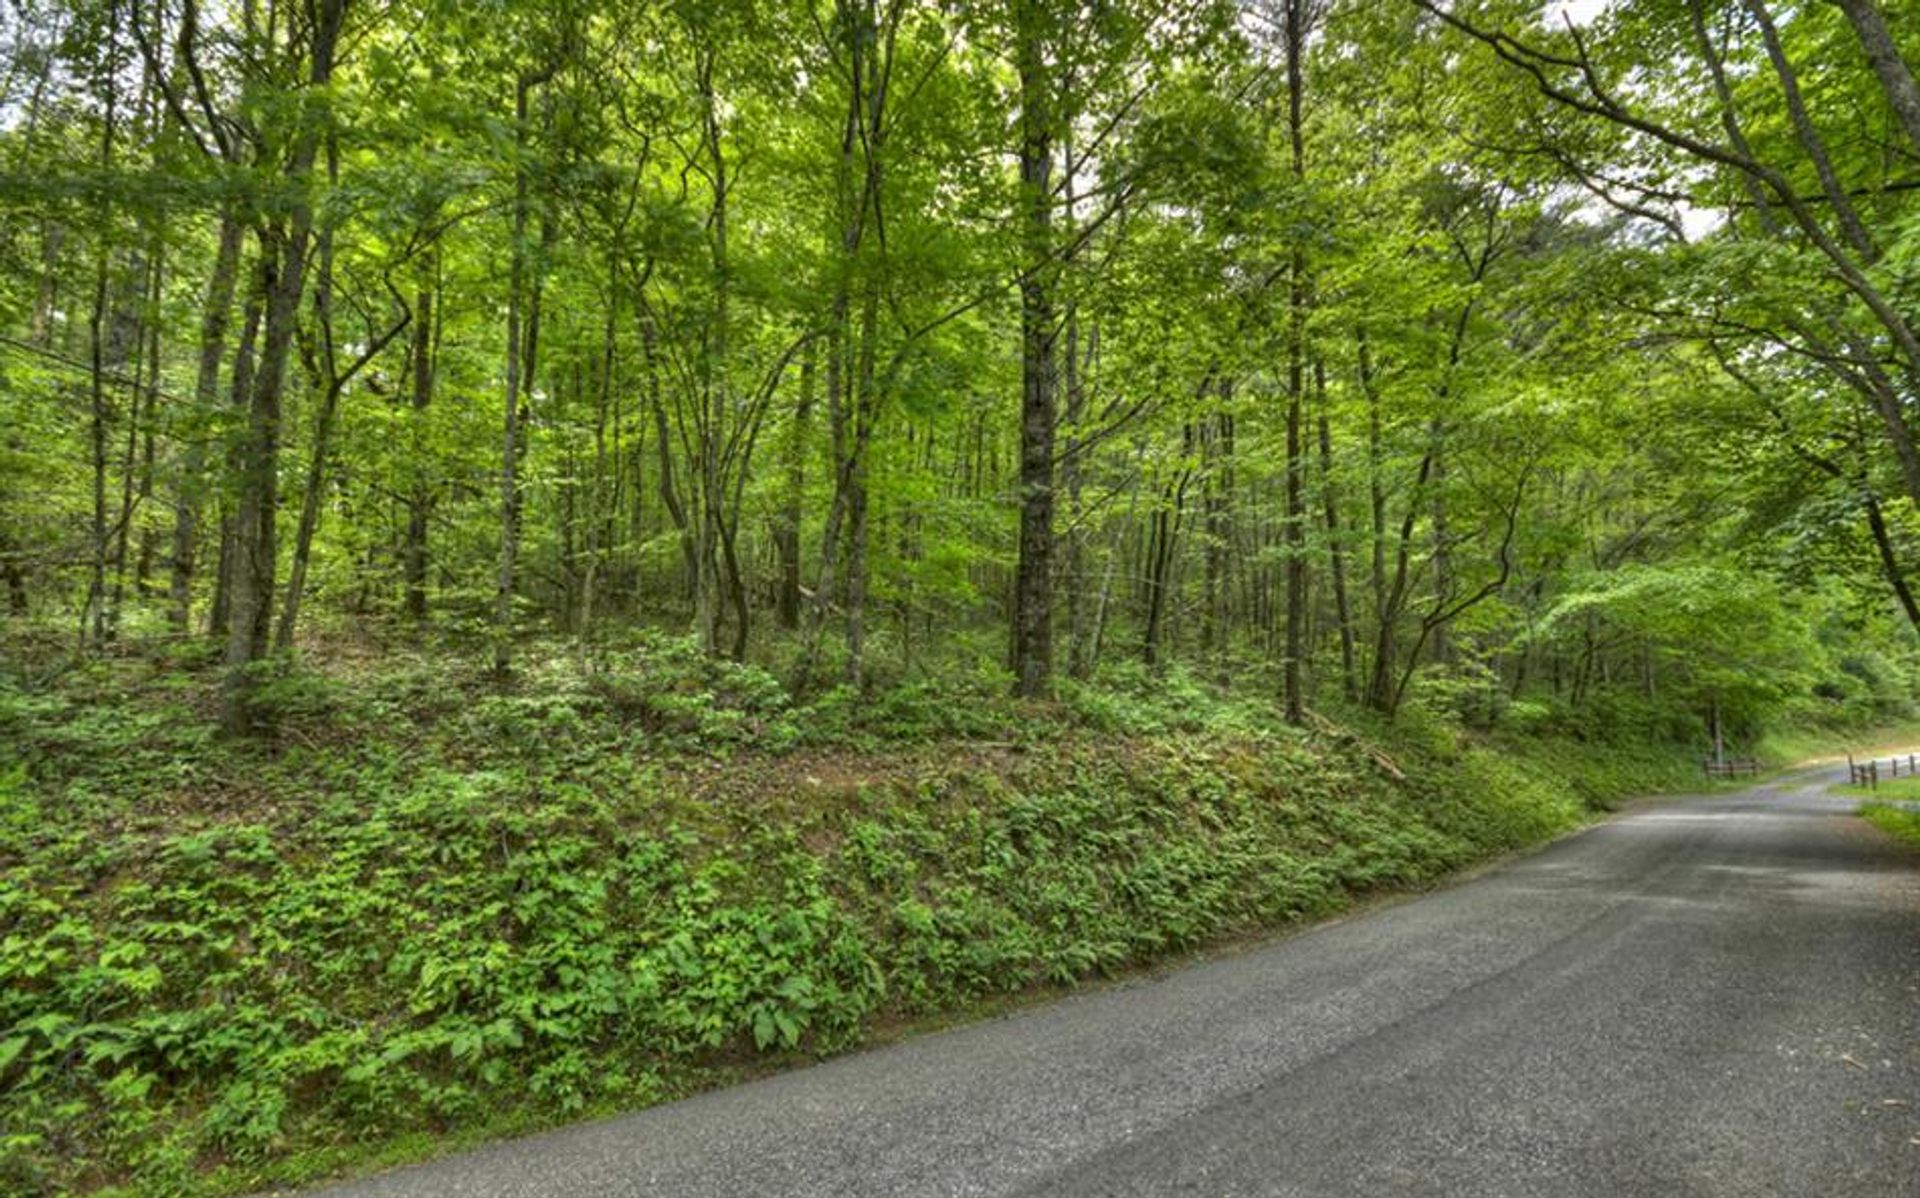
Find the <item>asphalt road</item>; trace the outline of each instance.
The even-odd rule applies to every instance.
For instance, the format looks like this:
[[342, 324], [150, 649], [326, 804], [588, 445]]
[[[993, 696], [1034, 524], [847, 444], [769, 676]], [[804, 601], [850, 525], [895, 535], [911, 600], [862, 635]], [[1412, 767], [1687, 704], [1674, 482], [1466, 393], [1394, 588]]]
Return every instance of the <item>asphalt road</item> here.
[[1851, 815], [1852, 803], [1820, 793], [1828, 774], [1720, 797], [1647, 806], [1442, 892], [1377, 907], [1243, 953], [636, 1114], [517, 1141], [326, 1191], [329, 1198], [581, 1198], [914, 1195], [1176, 1195], [1744, 1198], [1916, 1198], [1920, 1193], [1920, 857]]

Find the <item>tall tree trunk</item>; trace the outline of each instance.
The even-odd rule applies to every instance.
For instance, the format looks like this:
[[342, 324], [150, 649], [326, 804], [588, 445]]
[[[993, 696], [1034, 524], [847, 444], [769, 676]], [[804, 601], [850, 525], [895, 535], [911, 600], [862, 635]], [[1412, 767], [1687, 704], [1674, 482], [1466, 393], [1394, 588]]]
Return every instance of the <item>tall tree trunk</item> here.
[[[268, 272], [263, 264], [254, 269], [245, 304], [241, 336], [235, 356], [230, 386], [229, 406], [236, 420], [244, 423], [250, 408], [256, 370], [258, 338], [265, 305], [265, 283]], [[223, 500], [218, 525], [219, 537], [214, 595], [209, 609], [208, 634], [223, 641], [230, 634], [235, 550], [234, 528], [235, 514]], [[237, 440], [229, 445], [225, 458], [225, 474], [232, 479], [239, 479], [244, 461], [244, 445]]]
[[[1152, 513], [1147, 545], [1145, 581], [1145, 631], [1143, 641], [1144, 660], [1148, 668], [1158, 673], [1165, 665], [1164, 630], [1168, 603], [1173, 587], [1172, 578], [1179, 533], [1184, 520], [1185, 498], [1193, 472], [1192, 465], [1185, 465], [1175, 479], [1164, 486], [1160, 502]], [[1190, 460], [1195, 450], [1195, 427], [1189, 422], [1183, 428], [1183, 457]]]
[[[857, 348], [851, 325], [852, 277], [862, 255], [869, 213], [878, 213], [880, 174], [878, 147], [884, 92], [880, 82], [883, 72], [875, 57], [883, 48], [872, 3], [837, 6], [847, 65], [848, 102], [843, 117], [836, 174], [838, 259], [828, 320], [828, 352], [825, 385], [835, 485], [823, 526], [815, 592], [809, 611], [797, 687], [810, 685], [818, 669], [826, 616], [837, 589], [843, 541], [859, 491], [865, 487], [866, 455], [874, 421], [860, 410], [870, 397], [861, 393], [861, 361], [871, 374], [873, 357], [852, 358]], [[852, 620], [847, 625], [850, 646], [863, 639]], [[864, 545], [865, 502], [862, 498], [859, 536]], [[869, 336], [857, 353], [878, 352]], [[867, 294], [877, 299], [871, 280]], [[864, 603], [864, 579], [858, 599]], [[848, 581], [849, 601], [854, 584]]]
[[823, 524], [814, 594], [808, 613], [804, 650], [795, 685], [797, 690], [811, 685], [818, 668], [826, 619], [834, 591], [850, 491], [860, 449], [850, 425], [847, 371], [845, 357], [850, 336], [848, 326], [850, 296], [843, 284], [837, 292], [829, 313], [827, 364], [825, 386], [834, 473], [834, 489]]
[[[157, 409], [160, 391], [161, 343], [162, 322], [160, 312], [164, 274], [164, 242], [155, 236], [152, 250], [153, 262], [146, 308], [145, 380], [140, 389], [138, 428], [141, 442], [138, 490], [130, 506], [130, 512], [143, 511], [151, 506], [155, 486]], [[149, 599], [154, 594], [150, 582], [155, 549], [155, 536], [151, 523], [142, 521], [135, 570], [135, 591], [140, 598]]]
[[[1432, 493], [1431, 511], [1432, 563], [1435, 593], [1443, 598], [1451, 594], [1455, 581], [1447, 487], [1448, 462], [1445, 424], [1436, 418], [1431, 425], [1432, 463], [1431, 467]], [[1450, 627], [1444, 623], [1434, 629], [1430, 641], [1431, 656], [1434, 663], [1451, 662], [1453, 652]]]
[[[88, 320], [92, 525], [91, 566], [87, 599], [81, 615], [80, 640], [83, 647], [100, 647], [107, 638], [106, 577], [108, 560], [107, 455], [109, 412], [106, 390], [106, 357], [105, 328], [110, 296], [111, 231], [112, 199], [103, 187], [96, 211], [98, 241], [93, 295]], [[104, 51], [106, 85], [97, 164], [103, 178], [112, 172], [117, 103], [119, 5], [109, 4], [107, 44]]]
[[[1287, 354], [1287, 385], [1285, 485], [1286, 607], [1283, 685], [1285, 718], [1296, 726], [1305, 722], [1304, 666], [1307, 595], [1304, 488], [1305, 457], [1302, 432], [1308, 286], [1305, 247], [1296, 239], [1289, 262]], [[1291, 172], [1297, 187], [1304, 193], [1305, 177], [1303, 101], [1306, 25], [1303, 0], [1287, 0], [1284, 15], [1287, 65], [1288, 103], [1287, 116]]]
[[98, 256], [93, 300], [89, 315], [88, 330], [90, 364], [89, 419], [92, 512], [90, 573], [87, 597], [81, 619], [80, 638], [83, 646], [97, 648], [106, 641], [106, 603], [109, 538], [107, 495], [108, 468], [108, 425], [110, 418], [105, 386], [105, 350], [104, 325], [109, 289], [109, 254], [105, 243], [106, 231], [103, 224], [101, 245]]
[[776, 607], [777, 619], [781, 627], [793, 631], [799, 627], [802, 598], [802, 565], [800, 549], [808, 444], [811, 431], [816, 381], [816, 351], [810, 343], [802, 360], [798, 399], [789, 425], [785, 453], [782, 505], [776, 524], [774, 540], [779, 562], [780, 576]]
[[[327, 225], [317, 235], [318, 276], [315, 282], [313, 304], [319, 337], [324, 343], [309, 360], [310, 385], [317, 408], [282, 609], [274, 640], [274, 651], [285, 654], [292, 650], [323, 493], [327, 458], [340, 391], [339, 380], [332, 374], [331, 311], [333, 284], [333, 229]], [[330, 137], [328, 146], [329, 174], [333, 176], [337, 155]]]
[[[1068, 441], [1062, 466], [1062, 479], [1068, 503], [1065, 574], [1067, 590], [1067, 621], [1069, 641], [1069, 675], [1076, 680], [1086, 680], [1092, 671], [1092, 597], [1087, 594], [1085, 509], [1083, 495], [1086, 465], [1083, 459], [1085, 447], [1083, 423], [1086, 418], [1086, 381], [1081, 359], [1081, 337], [1078, 313], [1070, 304], [1066, 318], [1064, 372]], [[1069, 191], [1069, 209], [1073, 199]]]
[[1367, 403], [1368, 428], [1367, 432], [1370, 563], [1369, 575], [1373, 612], [1377, 621], [1385, 622], [1387, 601], [1386, 542], [1387, 531], [1383, 427], [1380, 397], [1374, 374], [1369, 341], [1362, 328], [1357, 335], [1358, 370], [1361, 387]]
[[[214, 263], [202, 307], [193, 412], [197, 418], [210, 417], [216, 409], [239, 270], [243, 228], [230, 206], [222, 208]], [[199, 547], [199, 523], [206, 496], [207, 436], [197, 427], [188, 441], [175, 484], [175, 504], [169, 584], [169, 620], [175, 629], [185, 633], [191, 626], [192, 601]]]
[[1015, 5], [1016, 66], [1019, 84], [1019, 204], [1024, 273], [1021, 280], [1022, 396], [1019, 447], [1020, 512], [1018, 553], [1012, 619], [1012, 664], [1017, 695], [1032, 698], [1048, 693], [1052, 664], [1052, 571], [1054, 492], [1054, 435], [1056, 422], [1054, 281], [1051, 177], [1054, 139], [1053, 78], [1046, 61], [1042, 6], [1038, 0], [1019, 0]]
[[[1391, 582], [1382, 586], [1378, 604], [1378, 619], [1366, 702], [1375, 710], [1390, 717], [1396, 709], [1403, 688], [1396, 679], [1399, 622], [1405, 610], [1411, 570], [1411, 551], [1415, 528], [1430, 478], [1434, 457], [1430, 449], [1423, 457], [1416, 472], [1415, 483], [1399, 527]], [[1375, 518], [1384, 526], [1383, 508]], [[1383, 527], [1379, 539], [1385, 541]]]
[[505, 409], [503, 417], [499, 549], [495, 583], [493, 673], [503, 677], [512, 669], [513, 602], [519, 545], [521, 504], [519, 470], [523, 418], [521, 408], [525, 377], [532, 372], [531, 353], [522, 341], [533, 342], [537, 336], [537, 317], [527, 319], [527, 242], [530, 185], [526, 166], [529, 97], [532, 89], [549, 79], [553, 71], [521, 72], [515, 86], [515, 172], [511, 256], [506, 326]]
[[407, 499], [407, 526], [403, 557], [403, 570], [405, 587], [404, 610], [407, 619], [416, 626], [426, 622], [429, 566], [429, 523], [433, 502], [433, 485], [424, 461], [424, 424], [434, 391], [435, 286], [429, 283], [419, 289], [410, 351], [412, 414], [409, 427], [412, 451], [409, 467], [413, 476]]
[[617, 415], [612, 414], [617, 332], [617, 264], [610, 264], [605, 318], [603, 322], [601, 353], [597, 372], [595, 398], [593, 485], [589, 495], [589, 510], [586, 520], [585, 568], [582, 573], [576, 630], [581, 661], [588, 662], [599, 581], [602, 573], [610, 529], [604, 513], [618, 503], [617, 485], [609, 503], [607, 482], [610, 460], [607, 438], [610, 417], [617, 427]]
[[119, 466], [121, 488], [117, 515], [114, 522], [113, 583], [107, 605], [107, 639], [117, 639], [126, 591], [132, 532], [141, 494], [150, 494], [150, 482], [137, 486], [138, 446], [144, 425], [150, 427], [152, 416], [152, 390], [159, 385], [156, 373], [151, 389], [141, 382], [150, 369], [150, 354], [158, 355], [157, 326], [161, 261], [157, 255], [134, 255], [131, 275], [142, 280], [139, 298], [132, 300], [116, 341], [116, 364], [131, 350], [130, 367], [125, 373], [127, 422]]
[[847, 682], [857, 687], [864, 685], [864, 652], [866, 611], [869, 583], [867, 560], [870, 538], [867, 446], [871, 444], [879, 402], [876, 372], [879, 291], [870, 281], [863, 300], [853, 407], [855, 451], [848, 479], [848, 547], [846, 573]]
[[[253, 726], [252, 698], [255, 688], [253, 668], [266, 652], [276, 567], [277, 469], [283, 389], [304, 279], [315, 210], [309, 193], [323, 122], [307, 118], [295, 136], [284, 174], [291, 196], [291, 211], [283, 228], [262, 226], [260, 253], [265, 309], [261, 350], [241, 450], [234, 528], [230, 626], [224, 662], [226, 672], [223, 723], [230, 732], [246, 732]], [[326, 95], [348, 0], [318, 0], [310, 30], [309, 82], [315, 95]]]
[[1329, 561], [1341, 653], [1343, 693], [1348, 702], [1358, 702], [1358, 685], [1355, 630], [1347, 582], [1347, 552], [1340, 521], [1338, 497], [1334, 477], [1330, 417], [1328, 412], [1324, 361], [1315, 359], [1315, 390], [1319, 402], [1318, 433], [1320, 460], [1320, 479], [1328, 541]]

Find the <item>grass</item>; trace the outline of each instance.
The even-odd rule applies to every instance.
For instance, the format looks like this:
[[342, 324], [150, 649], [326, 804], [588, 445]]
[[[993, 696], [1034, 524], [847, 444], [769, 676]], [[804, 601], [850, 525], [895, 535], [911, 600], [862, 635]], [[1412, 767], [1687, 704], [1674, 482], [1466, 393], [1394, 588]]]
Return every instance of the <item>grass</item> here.
[[1761, 760], [1772, 764], [1789, 765], [1838, 759], [1849, 752], [1862, 759], [1912, 751], [1920, 742], [1920, 722], [1902, 721], [1845, 732], [1816, 728], [1779, 729], [1768, 732], [1762, 739], [1758, 751]]
[[[1884, 800], [1863, 805], [1861, 815], [1871, 823], [1892, 835], [1916, 847], [1920, 847], [1920, 810], [1890, 805]], [[1920, 798], [1920, 786], [1916, 786], [1909, 794], [1899, 796], [1909, 802]]]
[[583, 672], [556, 654], [504, 691], [444, 660], [405, 657], [321, 672], [285, 671], [268, 690], [281, 733], [272, 743], [226, 743], [209, 733], [213, 675], [196, 659], [131, 658], [58, 671], [0, 670], [0, 1126], [0, 1188], [10, 1193], [222, 1195], [395, 1163], [495, 1136], [647, 1104], [918, 1025], [1127, 971], [1327, 913], [1381, 890], [1428, 885], [1470, 865], [1563, 833], [1631, 794], [1699, 787], [1697, 753], [1685, 746], [1610, 745], [1543, 736], [1472, 736], [1421, 710], [1388, 727], [1361, 717], [1292, 730], [1267, 703], [1217, 694], [1189, 677], [1117, 675], [1041, 706], [1011, 703], [996, 677], [794, 702], [765, 673], [706, 660], [665, 638]]

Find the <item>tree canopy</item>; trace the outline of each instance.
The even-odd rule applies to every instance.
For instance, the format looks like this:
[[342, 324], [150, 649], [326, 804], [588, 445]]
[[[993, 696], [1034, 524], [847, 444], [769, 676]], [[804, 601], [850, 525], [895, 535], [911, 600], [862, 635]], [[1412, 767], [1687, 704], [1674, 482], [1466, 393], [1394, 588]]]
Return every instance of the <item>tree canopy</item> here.
[[1038, 698], [1128, 661], [1272, 693], [1294, 719], [1341, 701], [1392, 713], [1420, 695], [1496, 723], [1514, 705], [1591, 719], [1629, 699], [1681, 723], [1827, 696], [1904, 692], [1920, 613], [1907, 577], [1920, 546], [1920, 277], [1920, 7], [1910, 1], [1156, 0], [1146, 5], [1027, 0], [741, 0], [653, 5], [349, 0], [20, 0], [0, 16], [0, 572], [9, 618], [97, 653], [128, 637], [212, 638], [221, 655], [230, 728], [261, 724], [260, 682], [331, 635], [363, 634], [485, 656], [504, 679], [529, 637], [566, 643], [587, 671], [643, 630], [683, 631], [705, 654], [766, 665], [799, 693], [964, 671]]

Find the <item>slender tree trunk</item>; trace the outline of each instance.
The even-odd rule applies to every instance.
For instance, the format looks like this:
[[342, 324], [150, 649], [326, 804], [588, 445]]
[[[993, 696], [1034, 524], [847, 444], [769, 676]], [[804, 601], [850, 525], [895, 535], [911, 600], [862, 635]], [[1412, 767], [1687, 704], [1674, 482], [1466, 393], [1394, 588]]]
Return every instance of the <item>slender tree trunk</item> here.
[[1225, 469], [1222, 446], [1227, 416], [1223, 413], [1210, 413], [1202, 420], [1200, 442], [1202, 493], [1203, 535], [1202, 558], [1203, 571], [1200, 642], [1201, 655], [1210, 664], [1220, 661], [1224, 650], [1223, 601], [1226, 590], [1225, 573], [1227, 549], [1223, 518], [1222, 475]]
[[1328, 540], [1329, 561], [1341, 653], [1343, 692], [1348, 702], [1358, 702], [1358, 690], [1355, 631], [1347, 583], [1346, 547], [1342, 533], [1332, 460], [1332, 444], [1326, 391], [1324, 362], [1315, 359], [1315, 386], [1319, 402], [1318, 435], [1320, 458], [1320, 478]]
[[[1178, 537], [1184, 515], [1184, 502], [1193, 471], [1189, 466], [1182, 469], [1176, 479], [1166, 485], [1151, 517], [1147, 548], [1145, 635], [1143, 642], [1144, 660], [1149, 669], [1157, 672], [1165, 666], [1164, 631], [1168, 601], [1173, 588], [1172, 580]], [[1194, 426], [1189, 423], [1183, 427], [1183, 456], [1191, 459], [1195, 446]]]
[[1900, 52], [1889, 31], [1883, 15], [1873, 0], [1834, 0], [1853, 27], [1868, 61], [1880, 83], [1888, 102], [1912, 143], [1915, 154], [1920, 154], [1920, 84], [1916, 84], [1913, 71]]
[[[1413, 535], [1430, 477], [1434, 458], [1430, 450], [1423, 458], [1416, 473], [1415, 484], [1399, 527], [1392, 580], [1383, 587], [1379, 603], [1378, 623], [1367, 695], [1367, 705], [1390, 717], [1396, 709], [1404, 685], [1396, 681], [1398, 624], [1405, 608], [1410, 580]], [[1384, 514], [1376, 517], [1384, 525]]]
[[776, 608], [778, 622], [784, 629], [793, 630], [799, 628], [802, 598], [802, 563], [800, 550], [808, 442], [811, 432], [816, 380], [816, 351], [810, 343], [802, 360], [798, 398], [788, 430], [785, 455], [782, 503], [774, 537], [780, 568], [780, 577]]
[[1363, 329], [1357, 339], [1360, 384], [1367, 403], [1368, 427], [1367, 431], [1369, 520], [1370, 528], [1370, 591], [1376, 620], [1385, 620], [1387, 583], [1386, 566], [1386, 503], [1384, 469], [1383, 425], [1380, 396], [1375, 382], [1368, 339]]
[[7, 591], [9, 613], [13, 616], [23, 618], [29, 614], [30, 608], [26, 576], [21, 563], [22, 553], [18, 544], [0, 529], [0, 578], [4, 579]]
[[126, 411], [128, 416], [119, 466], [121, 488], [117, 515], [114, 521], [113, 582], [107, 605], [107, 640], [118, 636], [125, 595], [133, 525], [142, 491], [150, 495], [150, 485], [137, 487], [138, 447], [143, 425], [151, 424], [151, 391], [140, 381], [149, 369], [149, 348], [157, 355], [158, 343], [153, 326], [157, 323], [159, 294], [159, 258], [135, 255], [132, 274], [145, 280], [116, 340], [116, 364], [125, 357], [126, 342], [131, 344], [130, 368], [126, 373]]
[[515, 105], [516, 139], [515, 195], [506, 325], [505, 406], [502, 430], [499, 549], [495, 586], [493, 673], [503, 677], [511, 669], [512, 606], [518, 547], [519, 484], [517, 474], [519, 452], [522, 333], [522, 310], [526, 270], [525, 243], [528, 219], [528, 183], [523, 158], [525, 153], [529, 79], [525, 74], [517, 81]]
[[[104, 188], [96, 210], [98, 242], [93, 296], [88, 318], [90, 439], [92, 474], [92, 557], [87, 600], [81, 616], [80, 639], [82, 646], [98, 648], [107, 640], [106, 577], [108, 560], [107, 455], [109, 412], [105, 378], [106, 366], [105, 326], [110, 296], [111, 230], [112, 205]], [[117, 109], [119, 7], [117, 3], [109, 5], [107, 44], [105, 48], [106, 86], [97, 164], [104, 178], [112, 171]]]
[[[594, 454], [593, 481], [586, 524], [585, 564], [578, 607], [577, 638], [581, 660], [588, 662], [598, 585], [606, 549], [608, 523], [601, 514], [610, 507], [606, 497], [609, 458], [607, 432], [612, 404], [616, 355], [617, 312], [615, 303], [617, 268], [610, 268], [607, 309], [602, 330], [602, 344], [595, 391]], [[613, 502], [617, 504], [617, 487]]]
[[[138, 490], [129, 507], [129, 528], [132, 514], [150, 508], [155, 485], [157, 408], [160, 390], [161, 320], [160, 312], [164, 274], [164, 243], [156, 236], [152, 250], [153, 262], [146, 305], [145, 380], [140, 389], [138, 429], [141, 443]], [[142, 521], [135, 570], [135, 592], [142, 599], [149, 599], [154, 594], [150, 582], [154, 553], [154, 533], [151, 524]]]
[[1091, 625], [1092, 597], [1087, 594], [1086, 546], [1088, 537], [1083, 496], [1085, 475], [1083, 424], [1086, 418], [1086, 381], [1081, 359], [1081, 333], [1077, 311], [1070, 305], [1066, 321], [1064, 371], [1068, 441], [1062, 468], [1062, 480], [1067, 497], [1069, 530], [1065, 539], [1066, 560], [1064, 572], [1067, 589], [1067, 621], [1069, 641], [1069, 675], [1076, 680], [1086, 680], [1091, 674]]
[[[1431, 424], [1430, 440], [1432, 457], [1431, 474], [1432, 564], [1435, 592], [1444, 599], [1451, 594], [1455, 584], [1452, 535], [1447, 489], [1448, 460], [1445, 423], [1437, 418]], [[1430, 640], [1431, 658], [1435, 663], [1446, 663], [1452, 660], [1453, 651], [1450, 627], [1444, 624], [1433, 630]]]
[[280, 617], [274, 637], [274, 651], [284, 653], [292, 649], [325, 487], [326, 467], [340, 391], [338, 387], [323, 381], [318, 389], [316, 419], [301, 496], [301, 504]]
[[[201, 314], [194, 405], [196, 415], [211, 416], [217, 404], [238, 275], [243, 229], [231, 208], [222, 209], [215, 258]], [[175, 486], [175, 515], [169, 585], [170, 623], [182, 633], [191, 627], [192, 601], [199, 547], [199, 521], [206, 495], [207, 437], [196, 428], [187, 444]]]
[[433, 486], [425, 461], [425, 418], [433, 397], [435, 361], [433, 345], [436, 328], [434, 314], [435, 287], [430, 284], [419, 289], [410, 351], [412, 414], [409, 427], [412, 452], [409, 467], [413, 476], [407, 502], [407, 525], [403, 559], [405, 588], [404, 609], [407, 619], [417, 627], [426, 621], [429, 566], [429, 524], [433, 501]]
[[1759, 28], [1768, 58], [1781, 85], [1784, 100], [1798, 140], [1811, 163], [1848, 244], [1870, 265], [1881, 256], [1839, 178], [1824, 144], [1808, 113], [1800, 89], [1797, 74], [1786, 54], [1769, 11], [1763, 0], [1746, 0], [1746, 6]]
[[530, 184], [526, 165], [529, 92], [552, 75], [552, 69], [520, 74], [515, 85], [515, 173], [511, 255], [506, 325], [505, 407], [502, 431], [501, 505], [498, 560], [495, 583], [493, 673], [502, 678], [512, 669], [513, 602], [519, 545], [521, 496], [518, 467], [521, 455], [523, 372], [532, 373], [531, 353], [522, 341], [532, 342], [537, 335], [537, 318], [528, 321], [525, 312], [528, 268], [527, 241]]
[[849, 332], [847, 323], [851, 298], [843, 286], [838, 292], [830, 309], [825, 387], [834, 471], [834, 490], [823, 525], [815, 589], [807, 620], [806, 645], [795, 686], [799, 690], [811, 684], [818, 668], [827, 613], [836, 584], [842, 536], [854, 471], [859, 465], [854, 456], [862, 451], [850, 427], [850, 402], [846, 394], [848, 375], [845, 363]]
[[[305, 585], [313, 539], [317, 528], [332, 430], [340, 392], [339, 381], [332, 376], [331, 329], [331, 306], [333, 286], [333, 229], [324, 226], [317, 235], [318, 276], [314, 286], [313, 308], [323, 345], [316, 361], [310, 361], [311, 384], [317, 409], [281, 615], [273, 642], [276, 653], [291, 652]], [[329, 137], [328, 152], [330, 181], [336, 173], [337, 152]]]
[[863, 301], [860, 330], [860, 344], [853, 404], [854, 434], [856, 449], [848, 482], [848, 548], [846, 574], [847, 682], [857, 687], [864, 684], [864, 652], [866, 612], [869, 583], [867, 559], [870, 539], [867, 447], [871, 441], [879, 405], [876, 371], [879, 292], [870, 283]]
[[106, 581], [109, 551], [108, 508], [107, 504], [109, 411], [105, 387], [104, 323], [109, 293], [109, 260], [104, 227], [96, 268], [94, 295], [88, 323], [90, 366], [90, 432], [92, 509], [91, 562], [88, 592], [81, 622], [81, 645], [98, 649], [106, 640]]

